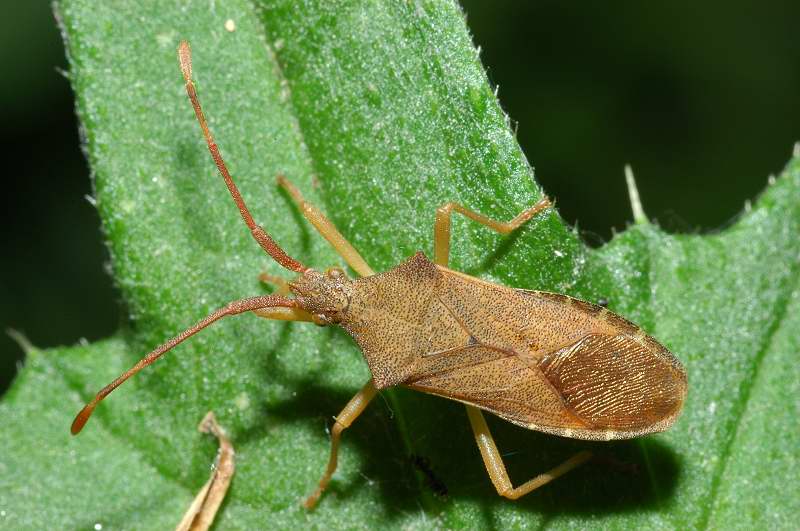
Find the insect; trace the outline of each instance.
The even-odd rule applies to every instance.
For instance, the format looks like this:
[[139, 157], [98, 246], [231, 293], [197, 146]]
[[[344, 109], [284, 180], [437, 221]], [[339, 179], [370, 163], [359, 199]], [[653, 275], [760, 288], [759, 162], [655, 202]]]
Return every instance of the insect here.
[[280, 283], [277, 293], [233, 301], [155, 349], [101, 391], [77, 415], [70, 430], [77, 435], [99, 402], [127, 379], [183, 341], [223, 317], [249, 312], [265, 318], [341, 326], [359, 345], [373, 376], [337, 416], [331, 432], [331, 449], [328, 464], [315, 490], [303, 503], [308, 508], [314, 507], [335, 472], [341, 433], [352, 424], [381, 389], [399, 385], [464, 403], [485, 467], [499, 495], [515, 500], [586, 461], [592, 454], [584, 450], [553, 469], [514, 488], [483, 415], [485, 410], [524, 428], [575, 439], [594, 440], [626, 439], [667, 429], [679, 415], [687, 392], [686, 371], [673, 355], [638, 326], [600, 306], [555, 293], [509, 288], [484, 281], [447, 268], [451, 235], [451, 213], [456, 212], [505, 235], [552, 206], [546, 197], [508, 222], [494, 220], [452, 202], [435, 211], [433, 262], [420, 252], [390, 270], [377, 275], [353, 247], [318, 209], [304, 200], [299, 190], [282, 176], [277, 181], [296, 202], [301, 212], [361, 278], [351, 279], [337, 266], [320, 273], [288, 255], [263, 228], [256, 224], [231, 177], [209, 129], [192, 80], [191, 50], [185, 40], [177, 50], [185, 86], [212, 157], [243, 219], [258, 244], [281, 266], [299, 275], [292, 281]]

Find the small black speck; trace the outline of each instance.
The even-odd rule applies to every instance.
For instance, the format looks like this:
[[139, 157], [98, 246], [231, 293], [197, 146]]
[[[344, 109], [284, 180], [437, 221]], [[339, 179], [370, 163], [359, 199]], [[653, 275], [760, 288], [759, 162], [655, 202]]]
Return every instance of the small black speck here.
[[608, 307], [609, 302], [607, 298], [601, 298], [597, 300], [597, 304], [600, 306], [605, 308]]
[[427, 485], [435, 494], [441, 498], [447, 498], [448, 490], [444, 482], [435, 475], [431, 467], [429, 459], [423, 456], [412, 454], [410, 458], [413, 466], [421, 472], [425, 477], [425, 481]]

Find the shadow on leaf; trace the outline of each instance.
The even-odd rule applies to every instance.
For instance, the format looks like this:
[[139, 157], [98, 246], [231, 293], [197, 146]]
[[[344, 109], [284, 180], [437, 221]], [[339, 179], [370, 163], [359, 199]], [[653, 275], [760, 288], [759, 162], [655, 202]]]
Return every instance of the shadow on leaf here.
[[[486, 525], [492, 526], [496, 505], [514, 504], [515, 508], [550, 517], [569, 514], [596, 515], [625, 511], [657, 510], [672, 495], [679, 476], [679, 460], [671, 449], [653, 438], [607, 443], [595, 443], [560, 438], [522, 429], [490, 415], [487, 418], [515, 486], [558, 464], [580, 450], [589, 449], [596, 455], [590, 462], [515, 502], [498, 496], [485, 470], [462, 406], [457, 403], [399, 388], [381, 392], [361, 417], [344, 434], [340, 454], [357, 451], [365, 464], [359, 473], [366, 480], [346, 483], [335, 477], [320, 503], [345, 503], [361, 488], [378, 488], [384, 502], [399, 518], [405, 513], [423, 510], [434, 515], [447, 509], [449, 505], [466, 503], [481, 507]], [[330, 429], [333, 415], [337, 414], [355, 392], [321, 386], [310, 379], [293, 382], [298, 394], [277, 407], [265, 408], [264, 413], [288, 423], [326, 423]], [[414, 465], [412, 456], [421, 456], [447, 495], [443, 496], [431, 487], [429, 474]], [[262, 425], [237, 435], [241, 443], [264, 436], [267, 428]], [[317, 482], [318, 476], [308, 477], [309, 492]], [[407, 444], [400, 432], [402, 424], [407, 428]]]

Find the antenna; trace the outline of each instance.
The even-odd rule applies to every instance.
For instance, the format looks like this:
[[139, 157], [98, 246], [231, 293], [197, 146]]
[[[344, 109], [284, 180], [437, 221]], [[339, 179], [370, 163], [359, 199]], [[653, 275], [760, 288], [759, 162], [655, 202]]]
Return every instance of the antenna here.
[[192, 78], [192, 71], [191, 50], [188, 42], [184, 40], [180, 44], [178, 50], [178, 56], [182, 73], [185, 81], [185, 87], [213, 159], [244, 221], [259, 244], [275, 261], [285, 268], [298, 273], [306, 272], [309, 268], [287, 254], [262, 227], [256, 224], [230, 174], [208, 127]]
[[231, 302], [206, 317], [199, 322], [150, 352], [131, 368], [105, 387], [78, 413], [71, 426], [71, 434], [76, 435], [81, 431], [98, 404], [115, 389], [132, 376], [155, 361], [164, 354], [187, 339], [216, 321], [226, 316], [235, 315], [248, 311], [276, 307], [298, 307], [298, 303], [294, 300], [275, 295], [268, 295], [243, 299]]

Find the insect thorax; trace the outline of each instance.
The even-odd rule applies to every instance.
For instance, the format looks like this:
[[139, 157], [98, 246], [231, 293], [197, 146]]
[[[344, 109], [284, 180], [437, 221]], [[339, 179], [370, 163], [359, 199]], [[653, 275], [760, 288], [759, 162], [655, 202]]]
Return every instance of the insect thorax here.
[[348, 331], [360, 346], [372, 373], [375, 386], [380, 389], [401, 383], [413, 372], [415, 359], [427, 343], [425, 320], [430, 303], [441, 275], [437, 267], [420, 252], [394, 268], [381, 274], [354, 280], [349, 308], [340, 324]]

